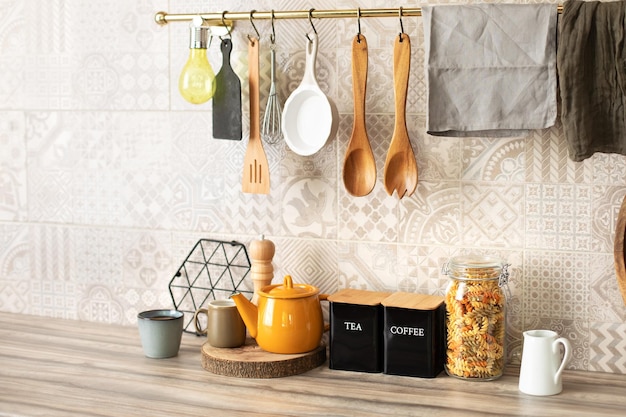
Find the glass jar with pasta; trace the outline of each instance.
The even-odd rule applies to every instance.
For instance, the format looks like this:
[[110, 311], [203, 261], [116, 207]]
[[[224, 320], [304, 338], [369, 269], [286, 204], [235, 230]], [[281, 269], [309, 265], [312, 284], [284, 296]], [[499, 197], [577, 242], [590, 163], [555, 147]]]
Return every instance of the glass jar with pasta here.
[[494, 257], [479, 255], [465, 255], [451, 258], [443, 267], [443, 273], [450, 278], [445, 297], [446, 311], [447, 343], [445, 369], [448, 375], [464, 379], [481, 380], [491, 380], [499, 378], [503, 373], [506, 357], [505, 343], [506, 335], [506, 295], [509, 265]]

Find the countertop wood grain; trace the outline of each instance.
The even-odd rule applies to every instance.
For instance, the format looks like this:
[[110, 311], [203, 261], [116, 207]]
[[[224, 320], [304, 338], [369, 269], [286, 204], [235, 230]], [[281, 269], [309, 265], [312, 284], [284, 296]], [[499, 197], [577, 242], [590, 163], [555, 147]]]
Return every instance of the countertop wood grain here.
[[200, 350], [204, 339], [185, 334], [178, 357], [168, 359], [144, 358], [136, 328], [0, 313], [0, 416], [243, 416], [256, 415], [279, 416], [378, 416], [382, 415], [433, 416], [622, 416], [626, 407], [626, 375], [565, 371], [563, 378], [563, 393], [550, 397], [534, 397], [518, 392], [517, 369], [511, 369], [499, 380], [488, 382], [473, 382], [454, 379], [443, 374], [433, 379], [427, 379], [332, 370], [325, 364], [302, 375], [271, 379], [244, 379], [214, 375], [202, 368]]

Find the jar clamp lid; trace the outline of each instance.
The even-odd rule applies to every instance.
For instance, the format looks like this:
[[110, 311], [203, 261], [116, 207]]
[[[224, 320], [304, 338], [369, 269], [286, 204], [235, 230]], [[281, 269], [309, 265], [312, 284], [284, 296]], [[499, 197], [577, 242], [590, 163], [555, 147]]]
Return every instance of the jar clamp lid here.
[[442, 266], [441, 272], [448, 277], [464, 281], [488, 281], [498, 279], [498, 286], [506, 290], [505, 297], [510, 297], [508, 284], [509, 280], [509, 268], [510, 264], [506, 263], [497, 257], [484, 255], [471, 254], [469, 255], [462, 255], [453, 257]]
[[452, 278], [463, 280], [492, 280], [497, 279], [500, 287], [508, 285], [509, 273], [508, 268], [510, 264], [505, 263], [499, 258], [492, 256], [471, 254], [457, 256], [452, 258], [442, 266], [442, 273]]

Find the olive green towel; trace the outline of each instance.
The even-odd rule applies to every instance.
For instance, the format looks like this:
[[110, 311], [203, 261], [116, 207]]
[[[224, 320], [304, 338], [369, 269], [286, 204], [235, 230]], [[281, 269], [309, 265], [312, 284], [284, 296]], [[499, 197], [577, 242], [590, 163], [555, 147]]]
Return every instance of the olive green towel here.
[[626, 1], [607, 2], [568, 0], [564, 4], [557, 56], [557, 65], [562, 103], [561, 118], [565, 137], [568, 143], [569, 158], [575, 161], [582, 161], [597, 152], [626, 154], [626, 58], [625, 19]]

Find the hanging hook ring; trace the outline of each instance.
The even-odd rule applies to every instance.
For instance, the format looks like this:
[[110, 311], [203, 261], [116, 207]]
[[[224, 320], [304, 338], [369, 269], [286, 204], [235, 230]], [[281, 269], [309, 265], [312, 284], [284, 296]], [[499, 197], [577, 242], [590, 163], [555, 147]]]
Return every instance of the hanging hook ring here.
[[[225, 21], [225, 15], [227, 12], [228, 11], [223, 11], [221, 17], [221, 22], [224, 27], [225, 27], [227, 31], [227, 35], [231, 38], [232, 38], [232, 35], [230, 26], [227, 25]], [[221, 36], [220, 39], [222, 39]]]
[[[257, 36], [257, 39], [260, 39], [260, 34], [257, 28], [254, 23], [253, 18], [253, 14], [257, 11], [255, 10], [251, 10], [249, 16], [249, 20]], [[250, 35], [248, 35], [248, 38], [251, 43], [252, 41], [252, 39]]]
[[[312, 14], [315, 9], [313, 8], [311, 8], [308, 12], [308, 19], [314, 33], [316, 35], [318, 34], [316, 29], [312, 21]], [[309, 41], [310, 42], [312, 43], [313, 42], [307, 33], [305, 35]]]
[[402, 42], [403, 40], [402, 34], [403, 35], [405, 34], [404, 30], [402, 18], [403, 12], [403, 8], [401, 7], [399, 7], [399, 15], [400, 27], [401, 31], [399, 34], [399, 41]]
[[272, 33], [270, 36], [270, 41], [272, 45], [274, 45], [276, 36], [275, 35], [275, 26], [274, 24], [275, 16], [273, 8], [271, 11], [271, 23]]
[[361, 10], [359, 6], [357, 9], [357, 25], [358, 29], [357, 36], [357, 42], [360, 43], [361, 41]]

